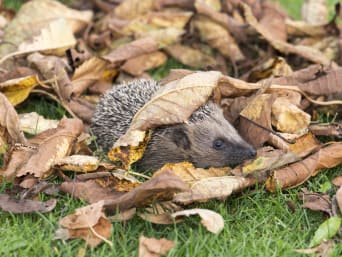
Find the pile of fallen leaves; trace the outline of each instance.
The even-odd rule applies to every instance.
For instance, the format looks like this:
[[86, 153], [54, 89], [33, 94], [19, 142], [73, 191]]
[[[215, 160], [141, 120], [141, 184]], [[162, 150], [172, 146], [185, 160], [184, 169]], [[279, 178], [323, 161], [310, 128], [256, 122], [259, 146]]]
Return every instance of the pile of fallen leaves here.
[[[341, 124], [335, 119], [327, 124], [317, 123], [320, 113], [339, 113], [341, 103], [342, 57], [342, 27], [336, 21], [342, 13], [338, 3], [330, 21], [325, 1], [306, 1], [302, 11], [303, 21], [294, 21], [274, 2], [259, 0], [178, 0], [74, 1], [74, 10], [54, 0], [32, 0], [24, 4], [16, 14], [9, 10], [1, 9], [0, 24], [0, 153], [4, 154], [5, 165], [0, 171], [1, 181], [13, 181], [19, 200], [8, 194], [0, 194], [0, 209], [15, 213], [46, 212], [54, 209], [57, 200], [37, 201], [38, 193], [55, 194], [61, 191], [85, 200], [91, 204], [62, 219], [55, 237], [63, 239], [81, 237], [94, 247], [110, 236], [112, 220], [127, 220], [137, 215], [156, 224], [173, 224], [190, 215], [199, 215], [204, 226], [213, 233], [219, 233], [223, 228], [223, 218], [212, 210], [198, 209], [183, 210], [187, 204], [215, 199], [225, 199], [234, 192], [263, 182], [271, 192], [300, 185], [319, 172], [342, 163], [342, 143], [335, 140], [342, 137]], [[243, 137], [259, 150], [257, 158], [237, 167], [199, 169], [190, 163], [168, 164], [150, 176], [130, 171], [130, 165], [142, 156], [149, 130], [162, 125], [170, 125], [186, 121], [193, 112], [210, 98], [222, 106], [226, 118], [236, 126]], [[94, 107], [100, 95], [115, 84], [125, 80], [151, 77], [147, 71], [164, 65], [171, 58], [194, 70], [186, 69], [173, 70], [162, 81], [163, 89], [136, 114], [127, 133], [118, 140], [108, 154], [109, 160], [121, 160], [121, 166], [95, 157], [89, 146], [92, 139], [88, 130]], [[309, 199], [314, 193], [303, 192], [303, 196], [312, 208], [326, 212], [331, 216], [312, 242], [314, 246], [335, 235], [341, 224], [336, 205], [342, 210], [341, 176], [333, 182], [339, 188], [332, 202], [327, 195]], [[48, 121], [36, 113], [17, 114], [15, 108], [34, 94], [48, 97], [62, 105], [72, 118]], [[162, 240], [158, 249], [147, 249], [155, 240], [142, 237], [140, 252], [148, 251], [163, 255], [174, 243]], [[174, 113], [163, 113], [164, 107], [172, 101]], [[58, 184], [48, 179], [54, 175], [61, 177], [65, 182]], [[316, 136], [326, 136], [332, 140], [324, 144], [317, 140]], [[324, 198], [324, 204], [314, 204], [315, 200]], [[33, 135], [27, 139], [23, 132]], [[70, 171], [77, 174], [72, 180]], [[106, 218], [104, 211], [113, 217]]]

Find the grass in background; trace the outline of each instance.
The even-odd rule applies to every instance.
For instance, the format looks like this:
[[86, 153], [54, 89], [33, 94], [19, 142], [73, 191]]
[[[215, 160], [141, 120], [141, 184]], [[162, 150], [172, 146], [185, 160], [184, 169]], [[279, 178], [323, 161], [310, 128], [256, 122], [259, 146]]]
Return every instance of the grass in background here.
[[[94, 249], [87, 249], [86, 256], [106, 257], [111, 256], [137, 256], [138, 239], [141, 234], [146, 236], [159, 238], [164, 237], [176, 241], [177, 245], [167, 256], [171, 257], [194, 257], [241, 256], [245, 257], [270, 256], [308, 256], [294, 253], [292, 249], [307, 248], [316, 228], [327, 218], [321, 213], [300, 208], [301, 204], [297, 197], [300, 187], [272, 194], [267, 192], [262, 188], [248, 190], [233, 196], [223, 202], [213, 201], [205, 204], [188, 206], [188, 208], [195, 207], [211, 209], [221, 214], [225, 221], [225, 229], [218, 235], [214, 235], [206, 231], [200, 223], [197, 217], [188, 218], [185, 222], [172, 226], [154, 225], [137, 217], [127, 222], [113, 222], [113, 232], [110, 239], [114, 244], [112, 249], [106, 243]], [[58, 220], [71, 212], [75, 209], [86, 204], [67, 195], [57, 195], [58, 203], [53, 212], [44, 214], [16, 215], [0, 211], [0, 256], [64, 256], [62, 257], [77, 256], [79, 250], [85, 247], [85, 242], [79, 239], [65, 242], [52, 240], [54, 233], [58, 227]], [[31, 98], [27, 102], [20, 106], [19, 112], [35, 111], [48, 118], [59, 119], [66, 113], [61, 106], [47, 99]], [[331, 179], [341, 174], [342, 164], [340, 166], [320, 174], [304, 184], [310, 191], [321, 191], [323, 187], [329, 187]], [[170, 68], [180, 68], [184, 67], [171, 58], [165, 66], [155, 69], [150, 73], [157, 79], [164, 77], [168, 72]], [[282, 0], [281, 2], [291, 13], [296, 19], [300, 17], [300, 5], [303, 0]], [[337, 244], [331, 256], [342, 256], [342, 244]], [[5, 0], [6, 5], [20, 6], [21, 0]], [[293, 212], [286, 206], [289, 200], [298, 208]], [[10, 184], [0, 184], [0, 193], [11, 186]], [[41, 194], [42, 201], [49, 198]]]

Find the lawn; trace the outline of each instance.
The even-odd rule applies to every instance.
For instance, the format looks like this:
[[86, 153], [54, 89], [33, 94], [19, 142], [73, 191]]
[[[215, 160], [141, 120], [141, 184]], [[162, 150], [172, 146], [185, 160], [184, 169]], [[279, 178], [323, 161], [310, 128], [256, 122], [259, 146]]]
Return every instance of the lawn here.
[[[64, 216], [73, 212], [75, 208], [86, 205], [85, 203], [65, 195], [57, 196], [58, 202], [57, 206], [52, 212], [44, 214], [16, 215], [0, 211], [0, 256], [84, 256], [81, 251], [86, 250], [85, 256], [94, 256], [98, 257], [111, 256], [137, 256], [138, 240], [140, 235], [158, 238], [164, 237], [175, 241], [176, 245], [167, 256], [191, 256], [202, 257], [227, 256], [305, 256], [294, 252], [294, 249], [307, 248], [317, 227], [327, 218], [321, 213], [301, 208], [302, 201], [298, 197], [301, 188], [305, 187], [310, 191], [322, 191], [322, 185], [328, 183], [335, 177], [341, 174], [342, 165], [323, 172], [298, 188], [272, 193], [267, 192], [262, 186], [234, 195], [223, 202], [213, 201], [205, 204], [189, 206], [211, 209], [221, 214], [225, 221], [225, 228], [220, 234], [214, 235], [207, 231], [200, 223], [199, 219], [192, 217], [183, 222], [172, 226], [154, 225], [137, 217], [127, 222], [113, 222], [113, 234], [110, 239], [113, 243], [113, 248], [105, 243], [95, 249], [85, 248], [85, 242], [81, 239], [69, 241], [53, 240], [54, 233], [58, 227], [58, 221]], [[31, 98], [30, 101], [20, 107], [19, 112], [36, 111], [48, 118], [59, 119], [66, 113], [60, 106], [46, 99]], [[299, 17], [301, 1], [297, 0], [280, 1], [290, 12], [295, 17]], [[179, 64], [171, 60], [166, 66], [153, 71], [154, 78], [159, 78], [164, 76], [170, 68], [179, 67]], [[331, 256], [342, 256], [342, 244], [337, 244]], [[21, 1], [5, 1], [17, 8]], [[0, 193], [12, 186], [4, 183], [0, 188]], [[296, 207], [295, 211], [287, 206], [289, 202]], [[42, 200], [47, 200], [47, 196], [41, 195]], [[329, 1], [333, 3], [338, 1]]]

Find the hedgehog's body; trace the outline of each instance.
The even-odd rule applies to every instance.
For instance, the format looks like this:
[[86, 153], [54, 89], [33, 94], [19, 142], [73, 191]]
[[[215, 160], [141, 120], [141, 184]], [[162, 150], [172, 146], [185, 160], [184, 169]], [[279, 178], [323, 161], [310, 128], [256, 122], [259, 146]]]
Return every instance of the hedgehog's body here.
[[[166, 163], [174, 163], [184, 161], [190, 161], [197, 167], [220, 167], [238, 164], [245, 160], [255, 156], [255, 151], [249, 144], [244, 141], [233, 127], [224, 117], [221, 109], [215, 104], [209, 101], [192, 114], [188, 122], [174, 125], [166, 126], [155, 129], [148, 144], [143, 158], [137, 162], [137, 166], [141, 169], [147, 170], [149, 169], [156, 170]], [[102, 98], [96, 108], [91, 125], [91, 130], [97, 138], [97, 142], [106, 152], [110, 149], [118, 138], [126, 132], [130, 125], [132, 119], [137, 112], [145, 103], [149, 101], [154, 94], [160, 87], [158, 83], [152, 80], [138, 80], [117, 86], [107, 92]]]

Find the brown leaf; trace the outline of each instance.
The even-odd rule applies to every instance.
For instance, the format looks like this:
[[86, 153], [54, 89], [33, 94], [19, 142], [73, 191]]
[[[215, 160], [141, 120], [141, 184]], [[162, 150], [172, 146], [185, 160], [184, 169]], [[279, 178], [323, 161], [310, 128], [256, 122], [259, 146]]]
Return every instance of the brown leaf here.
[[99, 166], [100, 162], [98, 158], [94, 156], [78, 155], [74, 155], [70, 156], [67, 156], [55, 162], [54, 167], [63, 170], [68, 171], [81, 172], [85, 173], [97, 170]]
[[127, 60], [123, 66], [121, 66], [121, 69], [128, 73], [136, 76], [141, 75], [146, 71], [150, 69], [158, 67], [162, 65], [166, 62], [167, 58], [167, 56], [162, 52], [158, 51], [147, 54], [144, 54]]
[[306, 249], [295, 249], [294, 251], [298, 253], [307, 254], [312, 254], [316, 253], [317, 255], [315, 256], [320, 257], [327, 257], [331, 256], [331, 254], [334, 248], [335, 242], [334, 244], [334, 240], [324, 240], [321, 244], [315, 247]]
[[12, 198], [9, 195], [5, 194], [0, 194], [0, 208], [4, 211], [5, 211], [18, 214], [21, 213], [30, 213], [39, 212], [43, 213], [52, 211], [55, 208], [57, 201], [56, 199], [51, 199], [45, 202], [34, 201], [25, 199], [20, 199], [20, 200]]
[[[76, 209], [74, 214], [69, 215], [63, 218], [59, 221], [60, 225], [68, 229], [67, 231], [63, 230], [59, 230], [55, 233], [58, 235], [54, 238], [60, 239], [77, 238], [81, 238], [86, 240], [87, 244], [94, 247], [101, 243], [105, 239], [110, 237], [112, 229], [112, 226], [110, 222], [105, 216], [102, 210], [103, 208], [103, 200], [98, 202], [81, 208]], [[62, 235], [67, 232], [67, 235]]]
[[162, 255], [166, 255], [169, 250], [174, 247], [175, 243], [172, 241], [168, 240], [164, 238], [158, 239], [153, 238], [149, 238], [142, 236], [140, 236], [139, 241], [139, 252], [138, 256], [141, 257], [158, 257]]
[[103, 59], [110, 61], [112, 63], [116, 64], [123, 61], [136, 57], [137, 57], [143, 54], [146, 54], [154, 52], [158, 50], [158, 46], [154, 39], [147, 37], [148, 38], [143, 38], [136, 40], [124, 45], [119, 47], [107, 55], [103, 56]]
[[75, 115], [84, 121], [84, 122], [89, 123], [91, 122], [91, 119], [95, 110], [95, 105], [81, 98], [79, 98], [73, 97], [67, 104]]
[[317, 152], [309, 156], [303, 160], [299, 162], [294, 163], [288, 166], [281, 169], [275, 170], [271, 176], [267, 181], [266, 186], [271, 192], [275, 192], [277, 187], [282, 188], [288, 188], [297, 186], [303, 183], [311, 177], [316, 175], [316, 174], [324, 169], [328, 168], [332, 168], [341, 163], [342, 159], [342, 142], [336, 142], [324, 148], [322, 148]]
[[101, 79], [105, 70], [108, 66], [108, 62], [99, 58], [95, 57], [92, 57], [86, 61], [80, 66], [76, 69], [73, 75], [72, 80], [73, 94], [75, 94], [75, 96], [79, 96], [95, 82]]
[[329, 195], [325, 194], [316, 193], [307, 191], [307, 189], [303, 188], [301, 193], [299, 193], [298, 197], [303, 200], [303, 207], [306, 208], [310, 209], [314, 211], [322, 211], [331, 214], [331, 203]]
[[175, 175], [169, 172], [165, 172], [157, 176], [136, 187], [127, 193], [119, 192], [110, 188], [105, 188], [101, 186], [93, 180], [89, 180], [85, 182], [64, 182], [61, 186], [61, 190], [92, 203], [96, 202], [100, 200], [105, 200], [105, 207], [107, 211], [115, 212], [119, 209], [121, 211], [150, 204], [152, 202], [168, 199], [169, 201], [176, 192], [188, 190], [188, 186]]
[[[152, 0], [147, 0], [143, 1], [137, 0], [125, 0], [127, 1], [122, 1], [122, 3], [115, 8], [114, 11], [115, 16], [116, 16], [123, 19], [132, 19], [148, 12], [152, 10], [154, 1]], [[134, 8], [131, 7], [135, 6], [134, 7]]]
[[223, 177], [213, 177], [199, 180], [193, 183], [190, 188], [190, 192], [183, 192], [179, 193], [174, 196], [173, 201], [184, 205], [196, 202], [206, 202], [212, 199], [216, 199], [223, 200], [225, 199], [235, 191], [239, 191], [249, 185], [247, 179], [243, 177], [233, 176], [225, 176]]
[[337, 176], [339, 177], [335, 177], [332, 182], [335, 186], [340, 186], [338, 187], [342, 186], [342, 176]]
[[301, 157], [304, 157], [313, 152], [317, 150], [321, 147], [321, 143], [315, 138], [313, 134], [309, 132], [295, 139], [295, 143], [293, 144], [288, 144], [290, 151], [297, 154]]
[[311, 121], [311, 116], [297, 107], [297, 106], [291, 103], [287, 98], [283, 97], [277, 97], [272, 105], [272, 124], [277, 130], [282, 132], [289, 133], [299, 134], [307, 129]]
[[71, 119], [63, 118], [56, 129], [50, 129], [29, 140], [27, 145], [20, 146], [11, 153], [9, 162], [6, 164], [3, 175], [7, 178], [14, 176], [20, 177], [28, 174], [32, 174], [36, 177], [42, 178], [48, 176], [55, 162], [61, 159], [69, 154], [72, 146], [74, 144], [75, 140], [81, 133], [83, 129], [83, 125], [81, 121], [77, 119]]
[[26, 139], [25, 139], [24, 135], [20, 129], [18, 114], [16, 112], [14, 108], [6, 97], [0, 92], [0, 152], [3, 153], [7, 150], [7, 144], [22, 143], [26, 143]]
[[342, 138], [342, 124], [341, 122], [337, 122], [339, 123], [327, 125], [323, 124], [317, 124], [311, 125], [310, 124], [309, 129], [314, 135], [319, 136], [331, 136], [339, 138]]
[[328, 14], [328, 9], [327, 2], [324, 0], [305, 0], [303, 4], [301, 12], [302, 18], [302, 19], [310, 24], [317, 25], [325, 24], [327, 22]]
[[217, 234], [221, 232], [224, 227], [224, 221], [221, 215], [211, 210], [203, 209], [188, 209], [190, 210], [185, 210], [176, 212], [172, 214], [173, 219], [174, 218], [178, 218], [184, 216], [199, 215], [201, 219], [201, 223], [205, 226], [207, 230], [215, 234]]
[[291, 75], [273, 79], [272, 82], [273, 84], [284, 85], [294, 85], [296, 86], [308, 94], [316, 96], [321, 95], [332, 95], [342, 93], [342, 90], [338, 82], [342, 80], [342, 68], [330, 69], [332, 68], [323, 68], [319, 65], [312, 65], [304, 69], [299, 70], [295, 72]]
[[219, 24], [216, 23], [204, 16], [197, 16], [194, 20], [195, 27], [198, 29], [202, 40], [208, 43], [212, 47], [216, 49], [224, 56], [231, 59], [234, 62], [240, 61], [245, 59], [245, 58], [235, 40], [225, 28]]
[[[257, 20], [254, 16], [250, 8], [247, 4], [241, 3], [244, 11], [244, 15], [246, 22], [250, 25], [270, 43], [274, 48], [283, 53], [288, 54], [290, 53], [298, 55], [315, 63], [326, 65], [331, 65], [332, 61], [326, 57], [323, 53], [318, 50], [314, 48], [300, 45], [294, 45], [281, 40], [274, 39], [273, 34], [269, 31], [261, 24]], [[337, 66], [336, 65], [333, 61], [333, 66]]]
[[175, 44], [170, 46], [165, 49], [168, 54], [180, 62], [191, 67], [199, 68], [203, 68], [202, 69], [206, 67], [215, 65], [216, 63], [215, 59], [211, 56], [207, 54], [204, 53], [198, 49], [195, 49], [191, 47], [184, 45], [179, 44]]
[[242, 111], [240, 114], [242, 117], [240, 121], [239, 127], [239, 131], [242, 136], [250, 143], [255, 147], [258, 148], [261, 146], [268, 140], [270, 132], [264, 129], [258, 127], [248, 120], [251, 120], [256, 123], [268, 129], [272, 129], [271, 124], [271, 106], [275, 100], [275, 96], [270, 94], [261, 94], [253, 99]]

